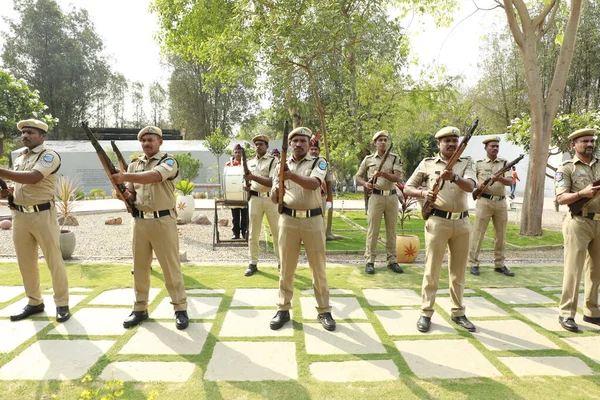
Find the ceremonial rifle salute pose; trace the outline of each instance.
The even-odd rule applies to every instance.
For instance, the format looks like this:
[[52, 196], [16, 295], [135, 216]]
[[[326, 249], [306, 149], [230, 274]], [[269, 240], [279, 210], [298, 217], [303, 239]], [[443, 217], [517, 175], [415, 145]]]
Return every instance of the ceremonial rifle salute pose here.
[[259, 242], [262, 226], [263, 218], [265, 214], [272, 234], [276, 259], [280, 265], [280, 259], [278, 241], [278, 221], [279, 215], [277, 211], [277, 205], [272, 202], [269, 198], [269, 191], [272, 186], [273, 176], [279, 160], [267, 152], [270, 140], [268, 136], [264, 135], [258, 135], [252, 139], [256, 149], [256, 157], [247, 161], [249, 174], [244, 175], [244, 179], [250, 182], [249, 199], [248, 204], [250, 224], [249, 229], [249, 251], [250, 263], [244, 274], [246, 276], [252, 276], [257, 270], [259, 251]]
[[[463, 294], [470, 239], [471, 225], [468, 216], [468, 207], [467, 194], [473, 191], [476, 179], [471, 157], [462, 157], [457, 160], [452, 169], [447, 169], [447, 164], [458, 148], [459, 130], [454, 127], [444, 127], [435, 136], [440, 151], [438, 156], [424, 159], [407, 182], [404, 191], [405, 195], [417, 198], [426, 199], [433, 204], [431, 215], [426, 221], [425, 228], [426, 254], [426, 263], [422, 286], [422, 314], [417, 323], [417, 329], [422, 332], [429, 331], [438, 287], [441, 267], [447, 246], [448, 248], [450, 291], [452, 308], [451, 313], [452, 321], [471, 331], [475, 331], [475, 327], [466, 317], [463, 302]], [[444, 181], [436, 197], [433, 188], [440, 176]], [[420, 190], [419, 186], [424, 186], [427, 190]]]
[[[41, 248], [51, 273], [57, 322], [66, 322], [70, 317], [67, 275], [59, 244], [60, 229], [57, 222], [56, 210], [54, 204], [54, 196], [57, 179], [56, 172], [60, 169], [61, 161], [59, 155], [44, 146], [48, 128], [47, 124], [38, 120], [31, 119], [18, 122], [17, 127], [22, 133], [23, 144], [27, 147], [15, 161], [13, 171], [0, 168], [0, 178], [8, 179], [15, 182], [14, 197], [13, 237], [17, 259], [28, 301], [28, 305], [19, 313], [10, 317], [11, 321], [23, 320], [31, 315], [43, 312], [45, 307], [41, 293], [38, 263], [38, 246]], [[3, 190], [2, 197], [6, 197], [10, 194]]]
[[161, 129], [153, 126], [147, 126], [138, 133], [138, 139], [141, 143], [144, 154], [132, 162], [128, 167], [127, 173], [121, 172], [111, 175], [116, 184], [130, 182], [125, 193], [126, 197], [133, 196], [135, 206], [138, 211], [134, 213], [133, 232], [134, 288], [136, 300], [131, 314], [123, 323], [124, 328], [130, 328], [149, 318], [147, 310], [150, 285], [150, 275], [153, 249], [163, 271], [165, 284], [175, 311], [177, 330], [188, 328], [187, 301], [179, 257], [179, 241], [176, 220], [174, 191], [175, 187], [174, 180], [178, 174], [178, 166], [176, 160], [170, 155], [159, 151], [163, 142]]
[[[284, 185], [283, 209], [279, 219], [279, 250], [281, 257], [281, 270], [279, 282], [279, 296], [278, 311], [269, 324], [272, 330], [277, 330], [290, 320], [290, 310], [293, 291], [294, 275], [297, 267], [301, 244], [303, 243], [312, 274], [314, 294], [317, 302], [318, 320], [327, 331], [335, 330], [336, 324], [332, 317], [326, 273], [325, 244], [325, 227], [322, 212], [320, 189], [327, 170], [327, 162], [322, 158], [309, 156], [308, 151], [311, 132], [308, 128], [299, 127], [288, 133], [289, 145], [292, 150], [292, 157], [280, 163], [274, 176], [273, 187], [271, 191], [271, 200], [277, 204], [279, 185]], [[280, 182], [279, 168], [289, 168], [283, 172], [285, 182]]]
[[398, 155], [390, 153], [380, 169], [381, 163], [388, 148], [389, 135], [387, 131], [378, 131], [373, 137], [373, 141], [376, 147], [376, 153], [366, 156], [363, 160], [355, 177], [358, 183], [363, 186], [365, 191], [370, 192], [367, 210], [368, 224], [365, 257], [366, 263], [365, 270], [366, 274], [375, 274], [374, 264], [376, 257], [376, 249], [382, 216], [385, 218], [386, 236], [386, 251], [388, 268], [397, 273], [404, 273], [403, 269], [397, 264], [396, 236], [398, 213], [398, 197], [396, 193], [396, 184], [401, 181], [401, 163]]
[[[576, 314], [582, 270], [586, 268], [585, 285], [585, 300], [583, 306], [584, 313], [583, 320], [593, 324], [600, 325], [600, 310], [598, 302], [600, 278], [600, 199], [597, 195], [600, 188], [600, 159], [593, 155], [596, 142], [596, 131], [592, 129], [580, 129], [568, 136], [575, 153], [572, 159], [564, 162], [559, 166], [555, 176], [556, 198], [559, 204], [568, 204], [571, 210], [567, 215], [563, 224], [564, 248], [564, 271], [561, 302], [559, 304], [559, 323], [564, 329], [574, 332], [578, 332], [578, 326], [574, 319]], [[583, 198], [583, 209], [573, 210], [573, 205]]]
[[[505, 188], [512, 184], [512, 175], [510, 170], [505, 172], [503, 176], [496, 178], [495, 175], [505, 167], [506, 160], [498, 157], [500, 137], [492, 137], [482, 140], [487, 157], [476, 162], [477, 190], [484, 190], [476, 201], [476, 208], [475, 225], [471, 241], [469, 260], [471, 274], [478, 276], [480, 274], [479, 267], [480, 263], [479, 258], [480, 249], [490, 220], [491, 218], [495, 232], [495, 244], [494, 259], [495, 271], [512, 278], [514, 274], [504, 265], [505, 259], [505, 241], [507, 228], [508, 216]], [[488, 178], [493, 182], [485, 189], [485, 183]]]

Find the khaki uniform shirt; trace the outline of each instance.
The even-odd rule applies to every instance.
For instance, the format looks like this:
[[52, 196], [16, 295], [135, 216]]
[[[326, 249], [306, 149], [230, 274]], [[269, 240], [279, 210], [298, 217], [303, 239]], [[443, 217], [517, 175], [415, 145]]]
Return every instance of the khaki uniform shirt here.
[[36, 184], [27, 184], [15, 183], [14, 190], [14, 203], [23, 206], [31, 206], [48, 202], [54, 200], [57, 177], [56, 171], [60, 168], [61, 162], [59, 155], [54, 151], [47, 148], [42, 144], [32, 149], [25, 149], [14, 162], [14, 171], [38, 171], [42, 174], [44, 178]]
[[[477, 184], [483, 184], [487, 179], [492, 177], [506, 165], [506, 160], [502, 158], [497, 158], [493, 160], [487, 157], [484, 159], [476, 161], [476, 170]], [[492, 182], [484, 192], [493, 196], [501, 196], [505, 195], [505, 185], [500, 182]], [[504, 173], [502, 177], [511, 178], [512, 176], [510, 170]]]
[[[376, 153], [366, 156], [363, 160], [355, 176], [360, 177], [367, 181], [370, 180], [377, 171], [382, 159], [377, 152]], [[402, 170], [400, 158], [397, 154], [390, 153], [381, 170], [383, 172], [387, 172], [392, 174], [396, 171], [400, 171]], [[389, 181], [380, 176], [374, 185], [374, 188], [380, 190], [392, 190], [396, 188], [396, 182]]]
[[[319, 187], [314, 190], [309, 190], [290, 180], [285, 180], [285, 193], [283, 201], [286, 207], [297, 210], [308, 210], [322, 207], [322, 201]], [[294, 173], [308, 177], [316, 177], [321, 183], [325, 178], [327, 167], [327, 163], [324, 158], [318, 157], [313, 157], [307, 154], [304, 159], [297, 162], [291, 157], [288, 159], [287, 164], [290, 170]], [[281, 163], [276, 168], [273, 181], [273, 190], [277, 190], [279, 183], [279, 170]]]
[[[555, 191], [557, 196], [563, 193], [575, 193], [583, 189], [594, 182], [600, 179], [600, 163], [598, 158], [593, 157], [589, 166], [583, 162], [575, 155], [572, 159], [564, 162], [558, 167], [555, 177]], [[591, 213], [600, 213], [600, 196], [593, 200], [589, 201], [584, 208], [584, 212]]]
[[174, 180], [178, 173], [178, 165], [176, 160], [170, 155], [160, 151], [148, 160], [146, 155], [142, 155], [131, 163], [128, 167], [128, 172], [135, 173], [150, 171], [155, 171], [159, 172], [162, 178], [161, 182], [149, 184], [145, 184], [133, 183], [136, 194], [135, 205], [137, 209], [143, 212], [150, 212], [166, 210], [174, 210], [176, 203], [174, 195], [175, 185]]
[[[247, 161], [248, 168], [253, 175], [264, 177], [273, 177], [278, 161], [276, 158], [269, 154], [265, 154], [262, 158], [255, 157]], [[257, 192], [262, 193], [269, 192], [270, 188], [262, 185], [255, 180], [251, 181], [250, 189]]]
[[[416, 188], [425, 186], [428, 190], [432, 190], [441, 173], [446, 169], [446, 163], [439, 156], [427, 158], [422, 160], [413, 174], [405, 185]], [[456, 184], [449, 181], [443, 181], [442, 187], [438, 193], [436, 200], [434, 204], [434, 208], [444, 211], [451, 212], [463, 212], [468, 210], [468, 193], [459, 188]], [[473, 160], [469, 157], [461, 157], [455, 164], [453, 168], [453, 172], [462, 178], [471, 179], [475, 182], [476, 178], [475, 172], [473, 168]]]

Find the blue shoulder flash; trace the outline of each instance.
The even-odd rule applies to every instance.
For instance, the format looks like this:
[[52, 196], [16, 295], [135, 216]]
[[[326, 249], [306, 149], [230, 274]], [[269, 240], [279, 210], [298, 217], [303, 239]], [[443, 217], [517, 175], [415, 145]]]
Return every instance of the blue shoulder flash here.
[[326, 168], [327, 164], [325, 160], [321, 160], [318, 165], [320, 170], [326, 170]]

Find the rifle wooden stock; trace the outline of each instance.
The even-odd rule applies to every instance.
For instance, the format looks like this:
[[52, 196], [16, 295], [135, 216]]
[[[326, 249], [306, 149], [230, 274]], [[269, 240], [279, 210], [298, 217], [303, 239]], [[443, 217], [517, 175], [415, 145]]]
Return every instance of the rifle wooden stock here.
[[[244, 176], [250, 174], [250, 171], [247, 164], [247, 159], [245, 151], [245, 149], [242, 149], [242, 164], [244, 172]], [[248, 180], [246, 180], [245, 183], [247, 194], [248, 201], [250, 199], [251, 195], [250, 190], [251, 182]]]
[[103, 148], [101, 146], [98, 141], [85, 122], [82, 122], [82, 126], [97, 153], [99, 159], [112, 185], [116, 192], [117, 197], [124, 202], [128, 212], [134, 216], [137, 215], [138, 211], [135, 206], [133, 200], [124, 197], [124, 193], [126, 189], [125, 184], [116, 184], [111, 176], [118, 171], [117, 170]]
[[[450, 170], [450, 172], [464, 151], [478, 124], [478, 120], [476, 120], [469, 130], [467, 134], [463, 138], [461, 142], [447, 163], [445, 170]], [[434, 203], [428, 200], [426, 200], [423, 205], [421, 213], [424, 220], [428, 219], [432, 212]], [[432, 192], [436, 198], [443, 185], [444, 180], [441, 176], [441, 173], [440, 176], [437, 180], [433, 187]]]
[[[378, 167], [376, 172], [380, 172], [382, 169], [388, 157], [393, 146], [392, 142], [384, 154], [382, 159]], [[366, 208], [368, 204], [368, 200], [372, 192], [372, 189], [368, 189], [365, 187], [363, 191], [364, 195], [365, 203]], [[370, 178], [367, 182], [373, 185], [377, 182], [377, 178], [374, 174], [374, 176]]]
[[522, 153], [519, 157], [507, 164], [499, 171], [491, 177], [487, 179], [483, 182], [483, 189], [481, 190], [477, 188], [473, 191], [472, 195], [474, 200], [478, 200], [488, 187], [489, 187], [494, 183], [493, 178], [497, 178], [502, 177], [502, 175], [523, 159], [524, 155]]
[[[8, 194], [7, 197], [8, 205], [12, 210], [14, 207], [14, 197], [12, 194]], [[0, 189], [4, 190], [9, 191], [9, 190], [8, 186], [4, 180], [0, 179]]]
[[116, 141], [111, 141], [111, 146], [117, 157], [118, 161], [120, 167], [122, 172], [127, 172], [128, 165], [123, 156], [120, 150], [117, 146], [115, 142]]
[[[577, 215], [581, 214], [584, 206], [588, 203], [594, 199], [599, 195], [600, 195], [600, 192], [593, 197], [591, 198], [582, 198], [568, 205], [570, 211], [573, 215]], [[600, 180], [598, 180], [594, 182], [593, 181], [592, 186], [600, 186]]]
[[284, 126], [284, 132], [282, 144], [282, 149], [280, 159], [279, 179], [278, 196], [278, 211], [281, 215], [283, 212], [284, 183], [284, 173], [287, 168], [287, 157], [288, 143], [289, 127], [289, 123], [286, 119]]

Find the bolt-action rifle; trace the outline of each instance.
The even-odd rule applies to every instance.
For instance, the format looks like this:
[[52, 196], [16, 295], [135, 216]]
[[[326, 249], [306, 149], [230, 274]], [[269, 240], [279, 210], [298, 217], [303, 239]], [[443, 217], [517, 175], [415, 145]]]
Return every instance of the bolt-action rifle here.
[[[388, 157], [393, 146], [393, 142], [388, 148], [384, 154], [382, 160], [381, 160], [376, 172], [380, 172], [382, 169]], [[366, 189], [366, 186], [363, 191], [364, 195], [365, 205], [365, 207], [368, 207], [368, 201], [371, 194], [372, 193], [372, 189]], [[376, 183], [378, 176], [377, 178], [374, 174], [367, 182], [373, 185]]]
[[[583, 207], [600, 195], [600, 190], [594, 197], [590, 198], [584, 197], [568, 205], [570, 212], [574, 215], [580, 215], [582, 212]], [[600, 186], [600, 180], [598, 180], [594, 182], [593, 181], [592, 186]]]
[[507, 164], [499, 171], [491, 177], [487, 179], [483, 182], [483, 190], [479, 190], [477, 187], [472, 193], [473, 199], [476, 200], [480, 198], [487, 188], [491, 186], [494, 182], [493, 178], [499, 178], [503, 176], [505, 172], [509, 171], [509, 170], [524, 158], [524, 155], [520, 155], [519, 157]]
[[[242, 148], [242, 164], [244, 172], [244, 175], [249, 175], [250, 171], [247, 164], [247, 159], [245, 149]], [[246, 180], [245, 183], [247, 195], [249, 201], [251, 196], [250, 189], [251, 184], [250, 180]]]
[[8, 187], [8, 186], [4, 180], [0, 179], [0, 188], [8, 193], [6, 196], [8, 203], [9, 208], [14, 209], [14, 197], [12, 193], [10, 191]]
[[284, 127], [281, 156], [280, 157], [279, 181], [278, 194], [278, 211], [281, 215], [283, 212], [284, 183], [284, 172], [288, 169], [287, 164], [288, 137], [289, 133], [289, 123], [286, 119]]

